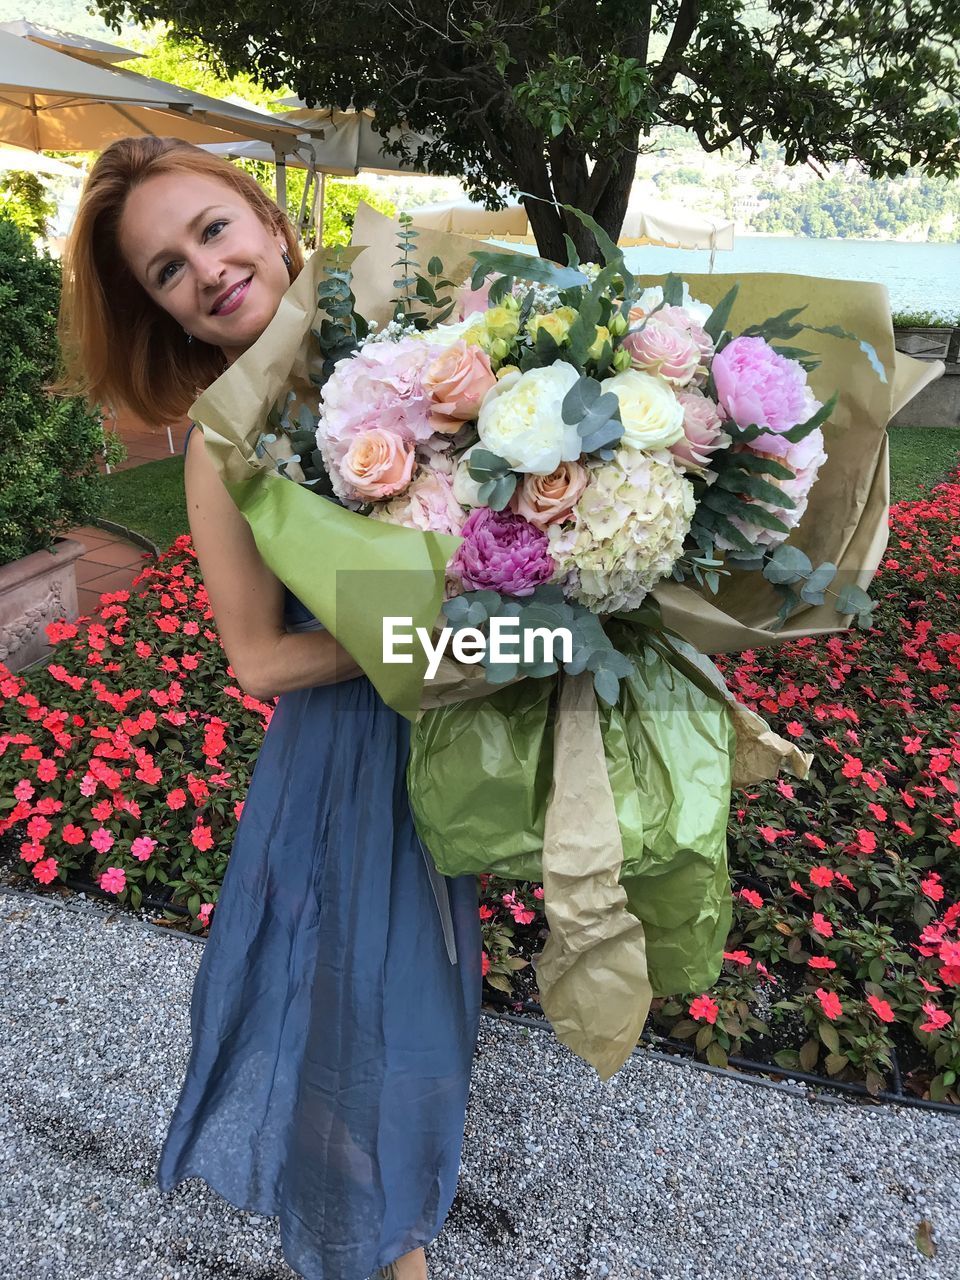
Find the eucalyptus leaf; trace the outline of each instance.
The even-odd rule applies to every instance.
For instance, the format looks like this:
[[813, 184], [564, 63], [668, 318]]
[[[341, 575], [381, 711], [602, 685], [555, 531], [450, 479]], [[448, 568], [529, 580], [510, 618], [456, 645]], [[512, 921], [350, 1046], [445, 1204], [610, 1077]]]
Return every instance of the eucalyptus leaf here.
[[579, 423], [601, 396], [600, 382], [584, 374], [570, 388], [564, 397], [561, 408], [561, 416], [564, 423], [571, 424]]
[[784, 543], [777, 547], [763, 571], [764, 578], [773, 583], [785, 585], [799, 581], [809, 576], [812, 571], [812, 563], [802, 550]]
[[487, 276], [493, 274], [507, 275], [560, 289], [589, 284], [589, 279], [582, 271], [571, 267], [564, 267], [536, 256], [499, 250], [501, 251], [473, 251], [470, 256], [474, 258], [477, 264], [473, 272], [472, 287], [477, 290]]

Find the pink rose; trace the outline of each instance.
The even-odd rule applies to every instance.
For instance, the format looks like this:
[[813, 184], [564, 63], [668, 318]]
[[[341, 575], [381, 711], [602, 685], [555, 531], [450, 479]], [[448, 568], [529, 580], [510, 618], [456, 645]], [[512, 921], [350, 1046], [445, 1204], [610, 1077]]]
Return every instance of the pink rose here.
[[722, 420], [714, 402], [697, 391], [679, 391], [676, 396], [683, 407], [684, 414], [683, 425], [685, 438], [670, 446], [670, 450], [683, 467], [688, 470], [700, 470], [709, 465], [713, 452], [729, 445], [732, 438], [722, 430]]
[[694, 317], [684, 307], [664, 307], [656, 313], [655, 319], [663, 323], [689, 335], [699, 349], [701, 364], [711, 358], [714, 352], [714, 342]]
[[588, 476], [587, 470], [577, 461], [566, 461], [559, 464], [556, 469], [547, 475], [535, 474], [525, 474], [510, 503], [511, 509], [532, 523], [542, 528], [562, 520], [568, 515], [586, 487]]
[[370, 500], [382, 500], [402, 491], [410, 483], [415, 463], [415, 447], [413, 443], [385, 430], [374, 428], [357, 435], [351, 442], [339, 468], [342, 479], [359, 497]]
[[461, 295], [459, 309], [459, 318], [462, 320], [473, 314], [485, 312], [489, 304], [489, 293], [494, 281], [492, 277], [483, 283], [479, 289], [474, 290], [466, 286]]
[[492, 371], [488, 355], [477, 346], [467, 344], [461, 339], [442, 351], [425, 369], [422, 376], [422, 386], [431, 398], [430, 423], [436, 432], [450, 434], [459, 430], [463, 422], [477, 417], [482, 397], [498, 381]]
[[442, 473], [425, 470], [419, 473], [403, 494], [371, 512], [371, 518], [416, 529], [454, 535], [459, 534], [467, 515], [454, 496], [450, 478]]
[[644, 329], [626, 334], [622, 345], [630, 353], [633, 366], [638, 369], [659, 375], [676, 387], [685, 386], [694, 377], [701, 360], [700, 349], [689, 334], [669, 324], [659, 323], [659, 314], [646, 322]]

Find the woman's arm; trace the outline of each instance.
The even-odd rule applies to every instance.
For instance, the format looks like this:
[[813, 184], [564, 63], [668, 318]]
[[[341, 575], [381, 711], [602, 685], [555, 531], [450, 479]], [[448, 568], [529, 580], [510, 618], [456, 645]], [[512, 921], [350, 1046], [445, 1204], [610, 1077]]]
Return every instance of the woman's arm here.
[[191, 432], [186, 451], [184, 474], [188, 517], [194, 546], [220, 638], [238, 682], [247, 693], [262, 700], [297, 689], [354, 678], [363, 673], [351, 657], [327, 631], [286, 632], [283, 623], [284, 585], [263, 562], [248, 524], [226, 490], [208, 454], [199, 427]]

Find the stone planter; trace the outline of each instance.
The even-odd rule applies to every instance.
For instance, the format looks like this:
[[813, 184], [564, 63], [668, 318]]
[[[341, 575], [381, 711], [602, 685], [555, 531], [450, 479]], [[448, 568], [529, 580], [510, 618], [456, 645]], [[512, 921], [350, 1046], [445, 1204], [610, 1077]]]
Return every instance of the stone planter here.
[[944, 362], [944, 376], [925, 387], [891, 419], [891, 426], [914, 426], [952, 428], [960, 428], [960, 327], [895, 328], [894, 333], [896, 349], [917, 359]]
[[50, 648], [44, 630], [47, 624], [57, 618], [75, 619], [79, 614], [75, 563], [85, 552], [84, 544], [74, 539], [59, 538], [51, 550], [42, 550], [0, 567], [0, 660], [13, 671], [19, 671], [46, 655]]

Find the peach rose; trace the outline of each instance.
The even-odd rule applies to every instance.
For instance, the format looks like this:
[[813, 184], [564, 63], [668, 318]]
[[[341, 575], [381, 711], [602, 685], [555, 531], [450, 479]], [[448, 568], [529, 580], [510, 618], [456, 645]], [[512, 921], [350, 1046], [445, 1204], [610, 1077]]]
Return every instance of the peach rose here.
[[539, 527], [545, 527], [563, 520], [570, 512], [586, 487], [588, 476], [587, 470], [578, 461], [563, 461], [549, 474], [525, 474], [511, 501], [513, 511]]
[[369, 500], [381, 500], [401, 492], [410, 483], [415, 463], [415, 444], [383, 429], [375, 428], [363, 432], [354, 438], [340, 466], [340, 472], [345, 483], [356, 491], [356, 495]]
[[477, 346], [459, 340], [440, 353], [426, 368], [422, 376], [422, 386], [433, 402], [430, 408], [430, 424], [435, 431], [446, 434], [454, 434], [464, 422], [476, 418], [484, 395], [496, 382], [487, 353]]

